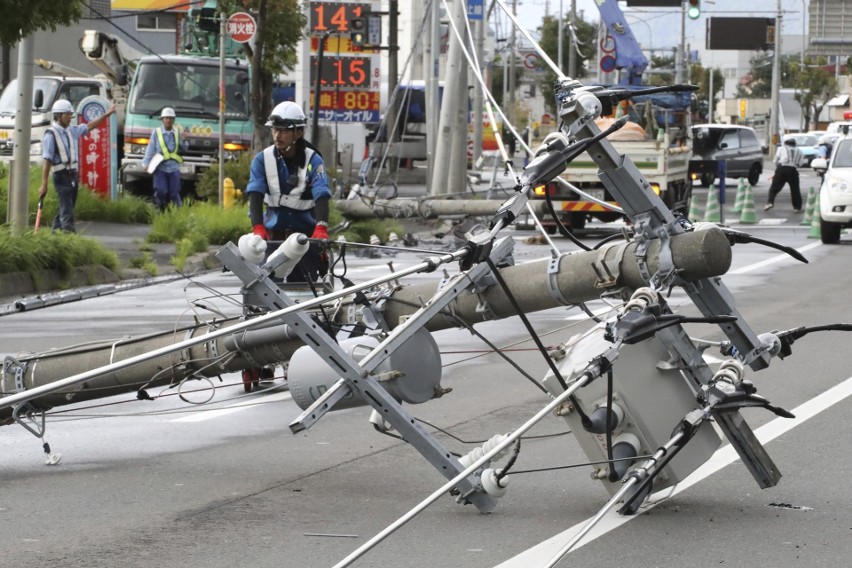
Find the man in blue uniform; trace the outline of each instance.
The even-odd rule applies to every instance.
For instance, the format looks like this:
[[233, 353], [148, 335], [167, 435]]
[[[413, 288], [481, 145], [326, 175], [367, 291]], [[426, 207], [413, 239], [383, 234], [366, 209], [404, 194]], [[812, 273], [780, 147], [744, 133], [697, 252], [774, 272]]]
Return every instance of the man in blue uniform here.
[[43, 139], [42, 156], [44, 160], [42, 181], [39, 192], [40, 199], [46, 196], [51, 169], [53, 170], [53, 180], [59, 202], [59, 211], [53, 222], [52, 228], [76, 233], [73, 214], [78, 192], [77, 172], [78, 168], [78, 140], [89, 132], [98, 128], [116, 110], [114, 104], [102, 115], [85, 124], [71, 125], [74, 112], [73, 107], [69, 100], [61, 99], [53, 103], [52, 110], [54, 121], [45, 134]]
[[[272, 130], [274, 143], [255, 156], [250, 166], [250, 178], [246, 191], [249, 202], [249, 213], [254, 233], [266, 240], [283, 241], [292, 233], [298, 232], [310, 235], [312, 239], [328, 239], [329, 200], [332, 194], [330, 190], [322, 156], [304, 137], [306, 118], [300, 106], [288, 101], [279, 104], [273, 110], [266, 124]], [[287, 282], [317, 281], [321, 251], [318, 243], [312, 242], [309, 250], [287, 278]]]
[[154, 203], [163, 211], [170, 202], [179, 207], [183, 204], [180, 192], [181, 185], [180, 168], [182, 161], [180, 153], [187, 141], [182, 143], [179, 130], [174, 128], [175, 118], [175, 110], [170, 107], [165, 107], [161, 112], [162, 128], [157, 128], [152, 132], [146, 152], [142, 162], [143, 167], [148, 168], [155, 156], [161, 156], [163, 160], [157, 159], [158, 163], [153, 173], [153, 194]]

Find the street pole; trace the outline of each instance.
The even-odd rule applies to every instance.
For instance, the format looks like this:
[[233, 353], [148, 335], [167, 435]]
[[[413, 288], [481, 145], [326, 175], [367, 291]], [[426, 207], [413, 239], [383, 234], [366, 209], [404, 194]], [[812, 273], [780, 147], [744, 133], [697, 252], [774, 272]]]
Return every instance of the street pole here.
[[571, 0], [571, 11], [569, 20], [570, 24], [570, 36], [568, 56], [568, 76], [575, 79], [577, 75], [577, 61], [576, 38], [575, 34], [576, 32], [576, 0]]
[[676, 71], [676, 83], [679, 84], [683, 83], [684, 77], [685, 55], [685, 36], [686, 14], [687, 4], [684, 2], [681, 7], [681, 20], [680, 41], [675, 63]]
[[559, 2], [558, 27], [558, 31], [557, 35], [558, 39], [558, 52], [557, 63], [560, 73], [563, 69], [563, 4], [561, 0]]
[[8, 194], [7, 218], [10, 226], [17, 230], [22, 231], [28, 227], [29, 170], [29, 160], [31, 145], [32, 112], [33, 102], [33, 36], [22, 37], [19, 43], [18, 60], [18, 101], [15, 119], [15, 131], [14, 138], [16, 142], [13, 152], [13, 167]]
[[771, 105], [772, 118], [770, 122], [770, 134], [769, 147], [771, 152], [777, 143], [780, 135], [780, 85], [781, 63], [781, 31], [782, 21], [781, 0], [777, 0], [777, 10], [775, 26], [775, 38], [772, 82]]
[[[514, 25], [511, 27], [510, 42], [509, 65], [509, 105], [507, 115], [513, 126], [517, 124], [517, 118], [515, 115], [515, 101], [516, 79], [516, 59], [515, 55], [516, 47], [516, 29]], [[517, 0], [513, 0], [512, 11], [513, 16], [517, 16]]]
[[226, 20], [224, 10], [220, 2], [219, 7], [220, 24], [219, 37], [219, 144], [218, 153], [219, 157], [218, 164], [218, 187], [219, 207], [224, 208], [224, 165], [225, 121], [225, 48]]

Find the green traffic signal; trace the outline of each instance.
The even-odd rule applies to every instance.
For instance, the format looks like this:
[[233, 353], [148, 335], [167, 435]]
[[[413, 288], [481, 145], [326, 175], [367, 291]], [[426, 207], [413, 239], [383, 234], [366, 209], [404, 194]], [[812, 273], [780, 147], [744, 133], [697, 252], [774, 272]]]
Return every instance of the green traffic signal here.
[[700, 16], [700, 0], [688, 0], [688, 4], [687, 15], [690, 19], [698, 19]]

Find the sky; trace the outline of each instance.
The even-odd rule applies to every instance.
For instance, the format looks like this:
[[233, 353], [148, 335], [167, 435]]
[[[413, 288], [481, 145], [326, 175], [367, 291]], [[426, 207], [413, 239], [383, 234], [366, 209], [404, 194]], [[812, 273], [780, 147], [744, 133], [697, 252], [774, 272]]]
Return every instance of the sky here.
[[[675, 8], [627, 8], [624, 2], [620, 2], [620, 7], [627, 16], [627, 20], [635, 36], [645, 49], [670, 49], [680, 42], [680, 12]], [[778, 0], [749, 0], [747, 12], [744, 7], [747, 3], [742, 0], [701, 0], [701, 17], [694, 21], [687, 19], [685, 38], [691, 49], [703, 49], [705, 42], [706, 18], [711, 17], [752, 17], [773, 18], [777, 10]], [[550, 14], [556, 16], [559, 10], [560, 0], [518, 0], [518, 19], [531, 31], [538, 27], [548, 9]], [[808, 4], [809, 0], [781, 0], [783, 23], [783, 34], [792, 34], [801, 35], [803, 22], [802, 15], [804, 5]], [[576, 0], [578, 12], [585, 11], [584, 18], [589, 21], [599, 21], [599, 13], [593, 0]], [[571, 0], [561, 0], [565, 14], [570, 10]], [[502, 0], [511, 9], [512, 0]], [[501, 10], [497, 5], [494, 10]]]

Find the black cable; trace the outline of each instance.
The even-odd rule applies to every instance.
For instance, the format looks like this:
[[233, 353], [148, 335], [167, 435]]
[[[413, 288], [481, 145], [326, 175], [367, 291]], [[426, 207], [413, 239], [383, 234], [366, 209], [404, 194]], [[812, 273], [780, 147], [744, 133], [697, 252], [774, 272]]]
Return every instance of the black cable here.
[[[485, 260], [502, 289], [528, 331], [532, 339], [538, 348], [560, 385], [564, 390], [568, 390], [568, 387], [561, 373], [560, 373], [553, 360], [548, 354], [546, 349], [527, 318], [496, 266], [489, 256]], [[569, 397], [580, 417], [583, 424], [585, 425], [590, 423], [588, 416], [584, 413], [577, 399], [572, 394]]]
[[[516, 475], [530, 473], [535, 473], [582, 467], [585, 467], [593, 465], [605, 465], [609, 463], [609, 461], [591, 461], [582, 463], [561, 466], [557, 466], [517, 471], [513, 472], [513, 475]], [[618, 458], [613, 460], [614, 462], [643, 459], [649, 459], [653, 457], [652, 455], [642, 455], [629, 458]]]
[[612, 415], [613, 393], [613, 382], [614, 376], [612, 366], [607, 369], [607, 390], [606, 413], [606, 433], [607, 455], [607, 459], [609, 463], [609, 470], [608, 479], [612, 482], [618, 481], [615, 472], [615, 465], [613, 459], [612, 434], [613, 429], [611, 419]]
[[519, 436], [516, 440], [512, 455], [505, 466], [501, 468], [495, 473], [495, 478], [499, 485], [499, 481], [509, 473], [509, 471], [515, 463], [519, 455], [521, 442], [521, 438]]
[[[483, 444], [489, 440], [465, 440], [456, 436], [450, 432], [427, 421], [420, 418], [415, 418], [417, 421], [446, 435], [462, 444]], [[571, 429], [566, 431], [557, 433], [534, 436], [524, 436], [523, 438], [528, 441], [533, 440], [544, 439], [562, 436], [571, 433]]]

